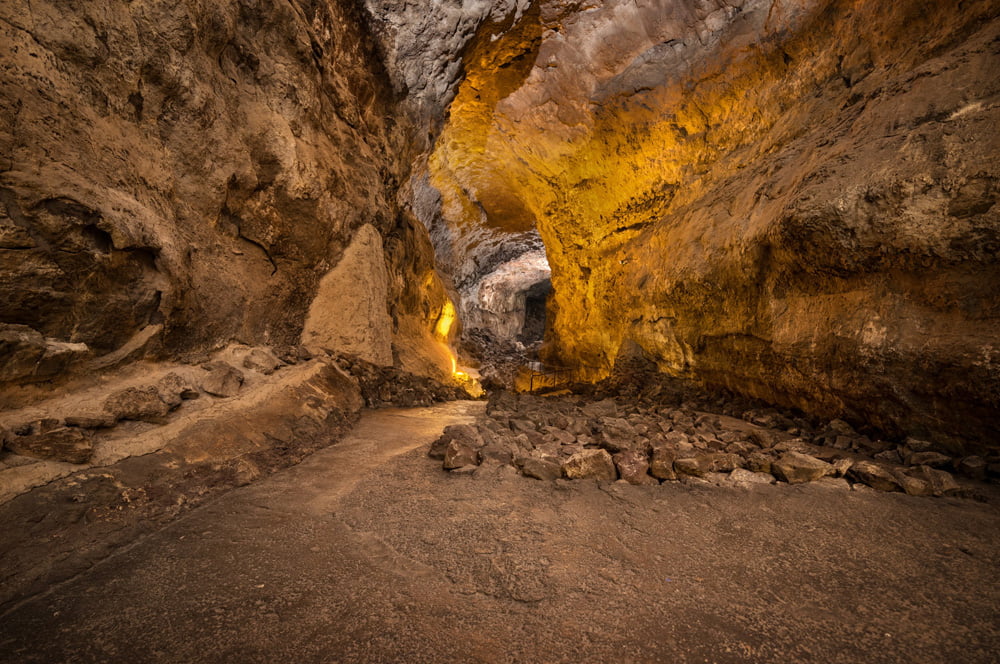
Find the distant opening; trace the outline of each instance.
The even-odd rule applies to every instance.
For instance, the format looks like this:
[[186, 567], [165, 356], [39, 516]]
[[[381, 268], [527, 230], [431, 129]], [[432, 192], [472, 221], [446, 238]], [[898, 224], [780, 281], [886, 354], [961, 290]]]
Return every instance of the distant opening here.
[[546, 321], [547, 299], [552, 290], [551, 280], [547, 279], [531, 286], [525, 293], [524, 323], [518, 338], [522, 343], [529, 344], [543, 340]]

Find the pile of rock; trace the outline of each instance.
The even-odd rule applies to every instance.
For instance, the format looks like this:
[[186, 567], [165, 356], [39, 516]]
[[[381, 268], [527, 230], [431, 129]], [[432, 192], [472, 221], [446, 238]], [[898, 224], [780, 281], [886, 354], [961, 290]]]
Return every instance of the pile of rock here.
[[[175, 371], [166, 374], [154, 383], [135, 385], [112, 392], [86, 412], [69, 414], [62, 417], [35, 418], [13, 426], [10, 430], [0, 427], [0, 448], [21, 455], [40, 459], [81, 464], [89, 463], [93, 455], [98, 432], [112, 428], [122, 421], [137, 421], [161, 425], [167, 423], [169, 414], [187, 401], [198, 398], [204, 393], [219, 398], [237, 396], [245, 380], [244, 372], [224, 361], [216, 360], [200, 365], [200, 369]], [[266, 348], [252, 348], [242, 357], [243, 368], [267, 375], [287, 365]]]
[[512, 464], [526, 476], [544, 480], [569, 479], [623, 480], [633, 484], [656, 484], [666, 481], [702, 481], [730, 485], [821, 482], [846, 489], [856, 485], [923, 496], [972, 495], [958, 483], [950, 470], [978, 480], [1000, 478], [1000, 458], [969, 456], [956, 458], [932, 449], [932, 444], [910, 438], [897, 445], [856, 433], [846, 422], [835, 420], [818, 429], [802, 418], [791, 418], [776, 411], [748, 410], [739, 419], [696, 409], [693, 404], [651, 406], [635, 399], [596, 399], [577, 396], [547, 397], [502, 392], [493, 394], [484, 417], [474, 425], [450, 426], [430, 448], [429, 456], [441, 460], [446, 471], [473, 472], [481, 465]]
[[439, 402], [469, 399], [470, 395], [458, 385], [446, 385], [431, 378], [415, 375], [391, 366], [381, 366], [365, 361], [355, 356], [338, 355], [335, 360], [341, 368], [358, 381], [366, 406], [372, 408], [391, 406], [404, 407], [426, 406]]

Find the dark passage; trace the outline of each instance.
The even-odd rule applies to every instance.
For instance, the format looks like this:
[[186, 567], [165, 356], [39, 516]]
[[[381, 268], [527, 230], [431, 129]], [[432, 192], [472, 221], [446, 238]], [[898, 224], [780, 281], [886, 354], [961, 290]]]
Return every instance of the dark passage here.
[[551, 280], [546, 279], [531, 286], [525, 293], [525, 311], [524, 324], [518, 339], [523, 343], [530, 344], [543, 339], [545, 330], [546, 316], [546, 306], [548, 297], [552, 290]]

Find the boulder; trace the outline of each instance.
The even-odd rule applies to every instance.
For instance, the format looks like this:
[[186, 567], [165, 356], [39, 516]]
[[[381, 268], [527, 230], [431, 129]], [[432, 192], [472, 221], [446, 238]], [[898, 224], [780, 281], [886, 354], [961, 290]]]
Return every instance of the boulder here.
[[209, 372], [202, 378], [201, 387], [204, 392], [219, 397], [231, 397], [238, 393], [244, 381], [244, 376], [241, 371], [223, 361], [205, 363], [202, 368]]
[[888, 492], [901, 491], [902, 487], [893, 473], [881, 465], [870, 461], [860, 460], [854, 462], [848, 472], [848, 478], [856, 482], [862, 483], [880, 491]]
[[461, 425], [451, 425], [445, 428], [440, 437], [432, 443], [428, 452], [428, 456], [435, 459], [444, 460], [449, 443], [456, 440], [474, 449], [478, 449], [484, 446], [485, 442], [480, 432], [475, 426], [463, 424]]
[[952, 462], [952, 458], [944, 454], [932, 451], [924, 451], [922, 452], [914, 452], [908, 455], [906, 459], [906, 464], [910, 466], [918, 466], [925, 465], [935, 468], [939, 468], [947, 465]]
[[950, 496], [958, 493], [962, 490], [951, 474], [945, 471], [934, 469], [928, 466], [919, 466], [914, 473], [915, 476], [923, 480], [929, 485], [930, 489], [935, 496]]
[[605, 399], [603, 400], [589, 403], [583, 406], [581, 410], [588, 418], [616, 417], [618, 413], [617, 403], [612, 399]]
[[830, 463], [833, 468], [832, 476], [836, 477], [844, 477], [854, 463], [853, 459], [843, 458], [832, 459]]
[[176, 407], [180, 405], [183, 400], [188, 400], [200, 397], [200, 392], [192, 381], [184, 378], [174, 372], [170, 372], [164, 376], [158, 381], [156, 386], [161, 399], [171, 407]]
[[659, 484], [657, 480], [650, 476], [648, 472], [650, 467], [647, 457], [644, 453], [633, 450], [627, 450], [614, 455], [613, 460], [621, 478], [631, 484], [636, 485], [654, 485]]
[[676, 459], [676, 452], [669, 447], [664, 446], [654, 448], [650, 465], [650, 474], [654, 477], [663, 480], [677, 480], [677, 475], [674, 469], [674, 463]]
[[739, 486], [747, 487], [758, 484], [770, 484], [774, 483], [775, 479], [771, 474], [762, 472], [755, 472], [741, 468], [736, 468], [729, 474], [728, 481]]
[[569, 479], [586, 479], [613, 480], [617, 479], [617, 472], [612, 457], [606, 450], [597, 449], [595, 450], [585, 450], [568, 458], [562, 462], [561, 468], [563, 475]]
[[904, 492], [909, 495], [916, 496], [933, 496], [933, 490], [928, 482], [922, 479], [908, 475], [904, 472], [897, 472], [895, 476]]
[[688, 457], [686, 458], [679, 458], [674, 461], [673, 468], [677, 476], [683, 476], [700, 477], [704, 476], [707, 471], [702, 465], [698, 458]]
[[620, 418], [606, 418], [600, 419], [600, 426], [601, 446], [612, 453], [616, 453], [637, 448], [637, 434], [632, 426], [627, 420]]
[[254, 348], [243, 358], [243, 367], [260, 373], [266, 375], [272, 375], [283, 363], [268, 350], [261, 348]]
[[79, 428], [62, 427], [25, 436], [11, 435], [6, 443], [5, 447], [15, 453], [40, 459], [81, 464], [89, 462], [93, 454], [93, 440], [89, 433]]
[[543, 432], [546, 440], [562, 445], [573, 445], [576, 441], [576, 436], [566, 430], [551, 426], [546, 426]]
[[513, 445], [504, 443], [507, 441], [492, 441], [479, 449], [480, 462], [485, 463], [490, 462], [498, 464], [510, 464], [513, 460]]
[[119, 420], [134, 420], [161, 423], [170, 410], [170, 406], [162, 400], [156, 387], [151, 386], [143, 387], [130, 387], [111, 394], [104, 402], [104, 410]]
[[761, 473], [766, 473], [771, 474], [773, 458], [761, 452], [754, 452], [747, 456], [746, 464], [746, 468], [751, 471]]
[[479, 458], [478, 451], [471, 446], [458, 440], [450, 440], [444, 454], [443, 463], [443, 468], [447, 470], [451, 470], [468, 466], [475, 466], [479, 464]]
[[956, 467], [957, 472], [967, 477], [978, 480], [985, 480], [987, 475], [987, 464], [983, 458], [979, 456], [969, 456], [963, 458], [957, 462]]
[[717, 452], [706, 455], [703, 463], [707, 463], [706, 471], [728, 473], [738, 468], [742, 468], [746, 465], [743, 458], [737, 454], [729, 453]]
[[532, 458], [525, 458], [521, 466], [521, 471], [525, 476], [541, 480], [555, 480], [561, 476], [561, 468], [559, 464], [546, 459]]
[[829, 474], [833, 474], [834, 468], [830, 464], [808, 455], [797, 452], [788, 452], [777, 461], [772, 464], [772, 472], [779, 479], [792, 484], [804, 483], [817, 480]]

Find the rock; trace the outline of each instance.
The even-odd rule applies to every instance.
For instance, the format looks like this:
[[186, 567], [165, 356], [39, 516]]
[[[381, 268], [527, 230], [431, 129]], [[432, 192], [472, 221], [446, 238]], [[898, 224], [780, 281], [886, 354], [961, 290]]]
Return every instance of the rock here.
[[490, 462], [500, 464], [510, 464], [513, 460], [513, 453], [512, 446], [496, 441], [485, 444], [479, 451], [480, 463], [485, 463]]
[[585, 450], [563, 461], [561, 467], [563, 475], [569, 479], [586, 479], [613, 480], [617, 479], [617, 472], [612, 457], [606, 450], [598, 449], [594, 450]]
[[[72, 369], [89, 356], [90, 350], [86, 344], [61, 342], [55, 339], [45, 337], [34, 329], [26, 325], [0, 323], [0, 383], [11, 381], [30, 382], [46, 380]], [[11, 291], [5, 290], [4, 295], [8, 296], [12, 295]]]
[[52, 418], [42, 418], [19, 425], [14, 428], [14, 433], [18, 435], [24, 436], [47, 433], [65, 426], [63, 420]]
[[874, 459], [891, 464], [898, 464], [902, 463], [902, 458], [897, 450], [886, 450], [888, 451], [881, 452], [874, 455]]
[[225, 398], [233, 396], [238, 393], [244, 381], [244, 376], [241, 371], [223, 361], [214, 361], [201, 366], [209, 372], [202, 379], [201, 386], [203, 391], [214, 396]]
[[788, 452], [777, 461], [772, 464], [772, 472], [779, 479], [794, 484], [814, 481], [833, 472], [833, 466], [825, 462], [810, 456], [796, 452]]
[[771, 474], [763, 472], [755, 472], [741, 468], [735, 468], [729, 475], [729, 481], [739, 486], [748, 486], [758, 484], [770, 484], [774, 483], [775, 479]]
[[850, 491], [851, 489], [851, 484], [844, 478], [838, 478], [827, 476], [818, 479], [809, 485], [812, 486], [837, 490]]
[[650, 466], [645, 454], [634, 450], [627, 450], [614, 455], [613, 460], [621, 478], [631, 484], [636, 485], [655, 485], [659, 482], [648, 474]]
[[705, 455], [704, 460], [699, 463], [708, 471], [715, 472], [729, 473], [735, 469], [744, 467], [745, 463], [744, 459], [737, 454], [716, 452], [711, 454]]
[[471, 465], [475, 466], [479, 464], [479, 458], [478, 451], [471, 446], [458, 440], [451, 440], [445, 450], [443, 461], [443, 468], [447, 470], [451, 470]]
[[576, 436], [565, 430], [555, 427], [549, 426], [544, 428], [544, 433], [546, 440], [553, 442], [560, 445], [571, 445], [576, 443]]
[[903, 490], [894, 474], [881, 465], [870, 461], [860, 460], [854, 462], [846, 475], [853, 481], [862, 483], [880, 491], [891, 492]]
[[674, 464], [676, 457], [676, 453], [672, 448], [665, 446], [654, 448], [650, 465], [650, 474], [654, 477], [663, 480], [676, 480], [677, 476], [674, 470]]
[[766, 473], [770, 474], [772, 469], [772, 458], [765, 454], [758, 452], [754, 452], [747, 457], [746, 468], [754, 472]]
[[854, 462], [852, 459], [844, 458], [837, 458], [839, 459], [834, 459], [830, 462], [833, 469], [832, 475], [835, 477], [845, 477]]
[[93, 441], [90, 435], [79, 428], [64, 427], [26, 436], [11, 436], [6, 443], [6, 448], [15, 453], [40, 459], [80, 464], [89, 462], [93, 454]]
[[637, 443], [637, 435], [633, 427], [627, 420], [619, 418], [606, 418], [600, 419], [601, 446], [612, 453], [616, 453], [636, 448]]
[[451, 425], [446, 427], [439, 438], [432, 443], [428, 452], [428, 456], [435, 459], [444, 460], [448, 446], [453, 440], [458, 441], [473, 449], [478, 449], [484, 446], [485, 442], [479, 430], [475, 426], [464, 424], [459, 425]]
[[957, 472], [967, 477], [978, 480], [985, 480], [987, 475], [987, 465], [984, 459], [979, 456], [969, 456], [961, 459], [957, 462], [956, 467]]
[[267, 375], [273, 374], [276, 370], [282, 366], [282, 362], [268, 350], [263, 348], [254, 348], [243, 358], [243, 367]]
[[69, 427], [74, 427], [88, 429], [109, 428], [115, 426], [117, 419], [113, 416], [107, 416], [90, 415], [88, 416], [69, 416], [65, 418], [65, 425]]
[[616, 402], [612, 399], [605, 399], [603, 400], [589, 403], [582, 407], [582, 411], [587, 417], [595, 419], [605, 417], [617, 417], [618, 411]]
[[748, 434], [748, 438], [760, 448], [769, 449], [782, 442], [788, 440], [792, 437], [788, 433], [771, 429], [757, 428]]
[[160, 398], [172, 408], [180, 405], [183, 400], [188, 400], [200, 397], [200, 391], [194, 386], [193, 382], [181, 377], [180, 375], [174, 372], [170, 372], [161, 378], [156, 385]]
[[560, 464], [548, 460], [536, 458], [526, 458], [521, 465], [521, 471], [525, 476], [541, 480], [554, 480], [562, 476]]
[[513, 418], [509, 420], [509, 425], [512, 431], [516, 433], [538, 433], [536, 423], [530, 420], [521, 418]]
[[931, 442], [910, 437], [908, 437], [904, 444], [912, 452], [931, 452], [934, 446]]
[[906, 464], [910, 466], [917, 466], [924, 465], [937, 468], [950, 464], [952, 461], [951, 457], [934, 451], [925, 451], [923, 452], [915, 452], [908, 455], [906, 459]]
[[111, 394], [104, 402], [104, 410], [119, 420], [134, 420], [161, 423], [170, 410], [170, 406], [162, 400], [156, 387], [152, 386], [144, 387], [130, 387]]
[[935, 496], [949, 496], [959, 494], [961, 489], [951, 474], [945, 471], [934, 469], [928, 466], [920, 466], [915, 469], [914, 475], [927, 483]]
[[934, 495], [933, 490], [929, 483], [924, 480], [911, 476], [901, 471], [894, 474], [903, 491], [909, 495], [916, 496], [930, 496]]
[[701, 464], [698, 458], [687, 457], [674, 460], [673, 469], [677, 476], [683, 476], [700, 477], [704, 476], [707, 471]]

